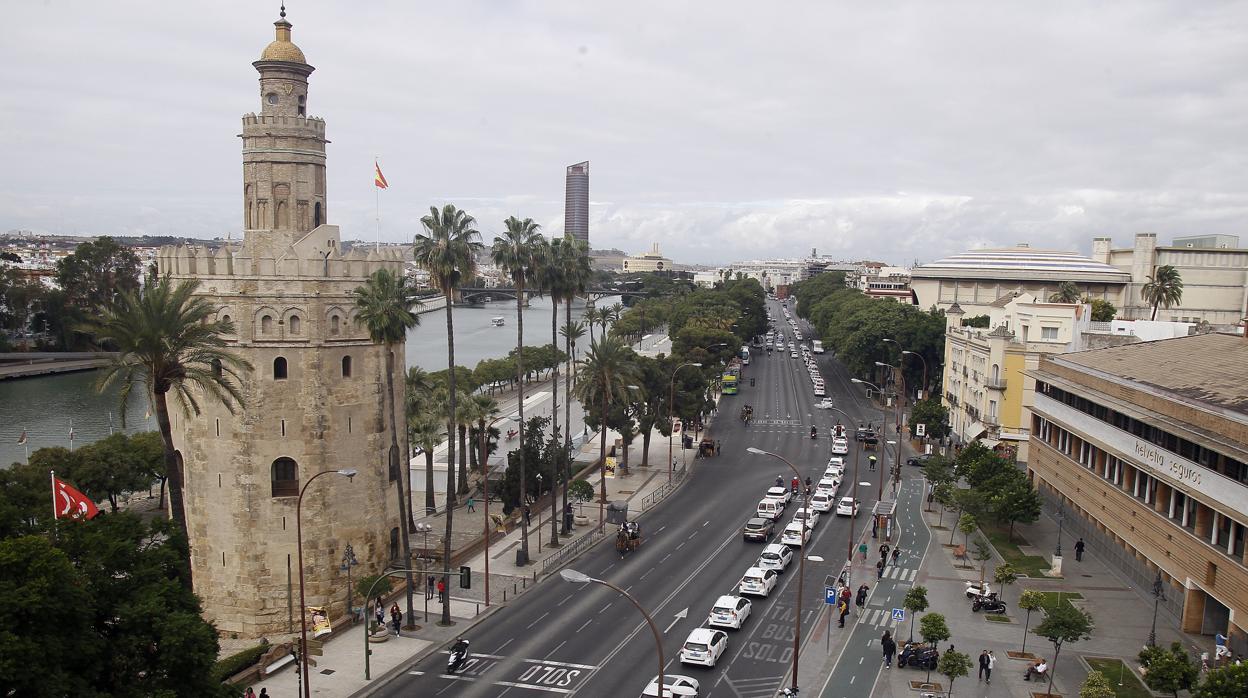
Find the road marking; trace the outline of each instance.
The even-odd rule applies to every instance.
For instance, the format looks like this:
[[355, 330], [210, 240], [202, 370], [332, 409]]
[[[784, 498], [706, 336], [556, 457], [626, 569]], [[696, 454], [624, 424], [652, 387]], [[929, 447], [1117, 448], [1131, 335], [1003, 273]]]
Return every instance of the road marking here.
[[536, 659], [522, 659], [523, 662], [542, 665], [550, 665], [564, 667], [590, 670], [599, 668], [598, 666], [575, 663], [554, 661], [544, 659], [540, 660]]
[[501, 681], [495, 681], [494, 684], [498, 685], [542, 691], [553, 692], [563, 694], [570, 694], [574, 691], [570, 689], [542, 686], [517, 682]]
[[569, 600], [575, 595], [575, 592], [571, 592], [560, 601], [556, 606], [561, 606]]
[[610, 608], [613, 603], [612, 601], [611, 603], [609, 603], [605, 606], [599, 611], [599, 615], [604, 613]]
[[578, 633], [582, 631], [587, 626], [594, 621], [593, 620], [592, 618], [588, 620], [578, 628]]
[[546, 655], [546, 659], [552, 655], [560, 649], [568, 641], [564, 640], [559, 643], [551, 652]]
[[664, 556], [660, 561], [660, 565], [664, 562], [669, 558], [671, 554], [669, 553], [664, 555]]
[[708, 525], [709, 523], [709, 519], [708, 521], [703, 521], [705, 522], [701, 525], [704, 527]]
[[673, 621], [663, 632], [664, 635], [673, 628], [679, 621], [688, 617], [688, 607], [676, 613]]
[[526, 629], [530, 629], [544, 618], [549, 615], [549, 612], [545, 612], [540, 616], [532, 622], [526, 626]]
[[638, 578], [638, 581], [643, 581], [649, 573], [653, 571], [654, 569], [653, 567], [649, 569], [643, 574]]

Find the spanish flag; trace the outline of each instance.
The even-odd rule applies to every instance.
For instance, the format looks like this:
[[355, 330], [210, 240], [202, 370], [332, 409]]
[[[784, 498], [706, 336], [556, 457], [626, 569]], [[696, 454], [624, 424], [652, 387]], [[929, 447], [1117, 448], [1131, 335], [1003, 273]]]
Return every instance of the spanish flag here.
[[388, 183], [380, 169], [379, 165], [375, 160], [375, 187], [382, 189], [388, 189]]

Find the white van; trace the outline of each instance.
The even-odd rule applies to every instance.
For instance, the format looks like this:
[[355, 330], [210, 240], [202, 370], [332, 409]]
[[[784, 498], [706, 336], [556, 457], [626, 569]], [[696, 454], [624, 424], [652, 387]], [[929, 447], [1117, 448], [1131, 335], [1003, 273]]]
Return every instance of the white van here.
[[778, 501], [769, 498], [765, 498], [758, 503], [756, 510], [756, 516], [775, 521], [783, 514], [783, 507]]

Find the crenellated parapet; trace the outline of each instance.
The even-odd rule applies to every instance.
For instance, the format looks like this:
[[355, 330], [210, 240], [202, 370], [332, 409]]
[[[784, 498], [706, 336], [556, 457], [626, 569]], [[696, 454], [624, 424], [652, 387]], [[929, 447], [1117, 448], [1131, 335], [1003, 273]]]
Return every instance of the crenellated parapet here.
[[214, 250], [202, 245], [182, 244], [162, 247], [157, 254], [158, 272], [178, 278], [232, 277], [237, 278], [257, 277], [308, 280], [343, 280], [358, 284], [378, 269], [385, 268], [402, 274], [405, 260], [402, 253], [392, 248], [382, 250], [357, 248], [344, 252], [338, 245], [337, 226], [324, 225], [310, 232], [302, 239], [281, 249], [270, 249], [258, 235], [256, 240], [224, 245]]

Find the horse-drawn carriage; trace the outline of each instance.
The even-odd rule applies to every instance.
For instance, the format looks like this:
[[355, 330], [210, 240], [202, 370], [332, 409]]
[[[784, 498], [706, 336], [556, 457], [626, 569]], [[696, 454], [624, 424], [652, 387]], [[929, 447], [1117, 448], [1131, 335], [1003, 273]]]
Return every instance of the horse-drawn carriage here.
[[635, 522], [625, 522], [620, 528], [617, 533], [616, 546], [617, 551], [623, 556], [638, 549], [642, 543], [639, 524]]
[[748, 405], [743, 406], [740, 413], [740, 417], [742, 421], [748, 423], [752, 420], [753, 410], [752, 405]]

